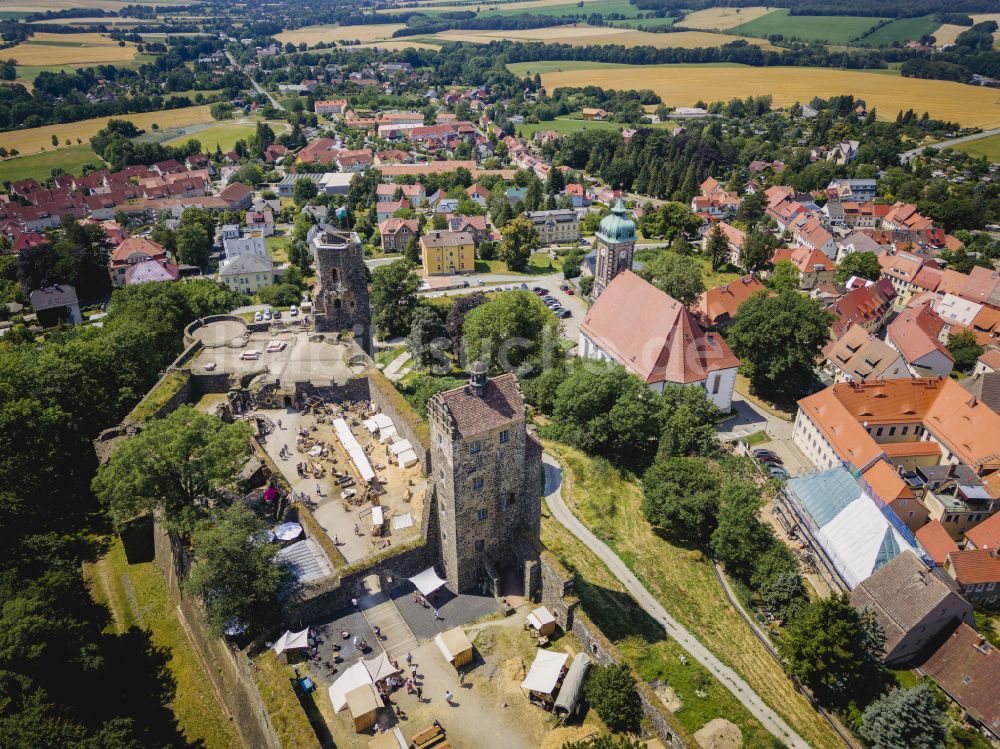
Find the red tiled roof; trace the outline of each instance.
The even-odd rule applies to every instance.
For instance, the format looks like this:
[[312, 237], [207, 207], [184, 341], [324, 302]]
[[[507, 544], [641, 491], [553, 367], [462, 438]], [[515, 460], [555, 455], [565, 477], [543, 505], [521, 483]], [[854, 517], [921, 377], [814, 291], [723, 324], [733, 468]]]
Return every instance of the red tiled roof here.
[[939, 521], [933, 519], [916, 531], [915, 536], [921, 546], [938, 566], [943, 566], [949, 553], [960, 551], [959, 547]]
[[761, 282], [751, 275], [720, 286], [709, 289], [701, 294], [695, 304], [695, 309], [703, 320], [713, 325], [725, 318], [734, 318], [740, 305], [755, 293], [767, 289]]
[[949, 553], [948, 558], [956, 580], [963, 586], [983, 583], [1000, 582], [1000, 555], [996, 549], [992, 548], [973, 549]]
[[953, 357], [938, 337], [945, 324], [938, 314], [927, 303], [914, 307], [907, 307], [888, 327], [887, 336], [908, 362], [913, 363], [936, 351], [941, 353], [954, 362]]
[[111, 253], [109, 260], [113, 265], [124, 263], [133, 253], [142, 253], [149, 256], [152, 259], [165, 258], [165, 252], [162, 246], [152, 240], [142, 237], [129, 237], [115, 248]]
[[966, 532], [966, 539], [977, 549], [995, 549], [1000, 548], [1000, 512], [988, 518]]
[[685, 306], [627, 269], [614, 278], [591, 308], [581, 324], [581, 331], [628, 369], [650, 383], [665, 381], [684, 384], [703, 381], [710, 372], [737, 367], [740, 363], [719, 334], [704, 333]]

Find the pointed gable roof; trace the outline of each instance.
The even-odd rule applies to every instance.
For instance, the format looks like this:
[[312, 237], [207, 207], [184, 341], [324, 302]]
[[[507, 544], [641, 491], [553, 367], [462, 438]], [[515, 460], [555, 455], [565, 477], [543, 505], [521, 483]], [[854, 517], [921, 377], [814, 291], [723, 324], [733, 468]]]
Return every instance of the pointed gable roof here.
[[719, 334], [704, 332], [684, 305], [630, 271], [626, 270], [614, 278], [594, 304], [581, 324], [581, 331], [617, 361], [648, 383], [669, 382], [687, 384], [704, 380], [710, 372], [738, 367], [740, 363]]

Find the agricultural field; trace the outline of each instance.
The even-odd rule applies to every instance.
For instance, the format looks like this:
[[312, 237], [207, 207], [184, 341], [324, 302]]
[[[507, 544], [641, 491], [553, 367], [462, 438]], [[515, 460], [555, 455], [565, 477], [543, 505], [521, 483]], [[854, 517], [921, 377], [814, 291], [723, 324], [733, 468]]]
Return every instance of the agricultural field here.
[[937, 22], [928, 17], [898, 19], [859, 40], [858, 44], [866, 46], [887, 46], [896, 43], [902, 44], [911, 40], [915, 41], [928, 34], [932, 34], [938, 26]]
[[[25, 156], [0, 160], [0, 183], [10, 182], [30, 178], [43, 182], [51, 177], [53, 168], [62, 168], [66, 173], [81, 174], [84, 164], [100, 165], [101, 161], [88, 144], [83, 144]], [[0, 142], [4, 139], [0, 134]]]
[[[990, 13], [986, 14], [971, 14], [974, 24], [976, 24], [991, 20], [1000, 24], [1000, 13]], [[994, 32], [994, 39], [1000, 44], [1000, 29]]]
[[1000, 135], [994, 135], [985, 138], [954, 146], [955, 149], [976, 157], [985, 157], [991, 161], [996, 163], [1000, 163]]
[[[85, 142], [104, 127], [109, 118], [105, 117], [74, 122], [6, 132], [0, 133], [0, 143], [9, 150], [13, 148], [25, 155], [43, 151], [56, 150], [51, 141], [53, 134], [59, 140], [61, 150], [66, 139], [70, 139], [74, 144], [78, 137]], [[130, 121], [140, 128], [149, 130], [154, 123], [163, 129], [167, 129], [201, 123], [215, 123], [207, 105], [196, 106], [138, 114], [122, 115], [116, 118]]]
[[225, 123], [211, 126], [203, 130], [194, 133], [182, 135], [164, 142], [168, 146], [178, 146], [192, 139], [198, 140], [202, 146], [202, 150], [206, 152], [214, 152], [217, 144], [224, 153], [232, 150], [238, 140], [250, 138], [255, 130], [255, 125], [234, 123]]
[[[596, 85], [608, 89], [652, 88], [671, 106], [689, 106], [698, 100], [713, 101], [756, 95], [772, 95], [775, 106], [787, 106], [796, 102], [809, 102], [814, 96], [827, 97], [848, 93], [865, 100], [869, 107], [876, 107], [882, 119], [894, 118], [898, 111], [912, 108], [919, 113], [926, 111], [933, 117], [956, 122], [966, 126], [987, 128], [1000, 126], [1000, 91], [951, 82], [897, 77], [889, 87], [883, 76], [860, 71], [850, 71], [822, 68], [790, 67], [753, 68], [743, 67], [723, 69], [705, 66], [605, 66], [595, 63], [589, 66], [557, 72], [542, 72], [542, 83], [549, 90], [562, 86]], [[533, 70], [541, 63], [529, 63]]]
[[806, 41], [828, 42], [835, 44], [845, 44], [857, 38], [873, 27], [881, 19], [870, 17], [846, 16], [791, 16], [788, 10], [783, 9], [774, 11], [742, 25], [739, 30], [740, 35], [764, 38], [776, 34], [783, 35], [785, 39], [800, 39]]
[[[585, 130], [618, 130], [630, 126], [624, 123], [608, 121], [586, 121], [581, 119], [568, 117], [559, 117], [553, 120], [521, 125], [516, 128], [518, 137], [532, 138], [537, 131], [555, 131], [562, 135]], [[670, 121], [654, 125], [647, 125], [644, 127], [672, 127], [676, 125], [676, 121]]]
[[[525, 2], [492, 4], [488, 2], [460, 4], [448, 4], [420, 3], [422, 12], [441, 12], [478, 10], [482, 12], [486, 12], [510, 9], [515, 13], [525, 12], [534, 14], [541, 13], [540, 9], [546, 9], [561, 6], [569, 6], [568, 0], [526, 0]], [[391, 14], [406, 10], [414, 10], [411, 8], [384, 8], [376, 11], [385, 14]], [[577, 0], [586, 6], [609, 1], [607, 0]]]
[[[702, 48], [720, 46], [741, 38], [730, 35], [695, 31], [668, 33], [662, 34], [610, 27], [597, 27], [580, 24], [545, 28], [514, 30], [448, 30], [424, 39], [430, 40], [435, 39], [479, 43], [504, 40], [527, 41], [556, 41], [576, 46], [600, 45], [649, 46], [660, 48]], [[752, 41], [762, 47], [773, 48], [766, 42]]]
[[0, 53], [4, 58], [14, 59], [21, 65], [75, 65], [124, 62], [133, 60], [137, 52], [136, 45], [130, 42], [123, 46], [107, 37], [96, 33], [60, 34], [41, 32], [35, 34], [28, 40]]
[[36, 13], [42, 10], [59, 10], [73, 8], [82, 8], [118, 11], [129, 5], [153, 5], [160, 6], [186, 4], [189, 0], [45, 0], [43, 4], [33, 0], [0, 0], [0, 14], [9, 13], [20, 13], [25, 14]]
[[694, 12], [684, 17], [680, 24], [686, 28], [709, 30], [729, 30], [773, 12], [774, 8], [757, 6], [741, 8], [717, 7]]
[[51, 24], [57, 22], [61, 25], [79, 26], [84, 25], [98, 24], [114, 26], [135, 26], [144, 23], [144, 19], [116, 17], [109, 17], [89, 17], [58, 19], [58, 21], [50, 20], [39, 20], [30, 22], [33, 25], [38, 25]]
[[284, 31], [274, 37], [282, 44], [290, 43], [297, 45], [304, 43], [309, 46], [345, 40], [360, 40], [362, 43], [390, 39], [394, 31], [404, 28], [404, 24], [367, 24], [351, 26], [324, 25], [310, 26]]
[[616, 13], [627, 17], [634, 16], [639, 12], [635, 6], [626, 0], [591, 0], [582, 7], [574, 2], [568, 3], [562, 0], [562, 4], [523, 10], [521, 7], [530, 3], [501, 4], [495, 9], [481, 11], [477, 16], [482, 17], [509, 16], [528, 13], [535, 15], [555, 16], [568, 15], [587, 15], [591, 13], [609, 14]]
[[[538, 61], [511, 63], [507, 65], [508, 70], [515, 75], [521, 77], [529, 75], [580, 70], [593, 70], [597, 65], [602, 69], [635, 69], [635, 65], [624, 63], [596, 63], [589, 61], [562, 60], [564, 61]], [[675, 69], [690, 68], [742, 68], [747, 66], [736, 63], [694, 63], [690, 64], [676, 64], [668, 66]]]
[[936, 43], [939, 46], [954, 44], [958, 36], [965, 31], [967, 31], [969, 27], [962, 26], [954, 24], [944, 24], [939, 26], [936, 30], [932, 32]]

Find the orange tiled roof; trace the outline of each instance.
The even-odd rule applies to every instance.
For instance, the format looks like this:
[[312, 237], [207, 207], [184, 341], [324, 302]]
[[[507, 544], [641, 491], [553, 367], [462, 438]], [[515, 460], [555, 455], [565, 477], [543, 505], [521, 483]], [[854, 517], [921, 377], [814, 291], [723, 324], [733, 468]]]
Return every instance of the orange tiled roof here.
[[974, 584], [1000, 582], [1000, 557], [996, 549], [973, 549], [957, 552], [953, 552], [948, 555], [956, 580], [964, 586]]
[[714, 324], [725, 317], [734, 318], [740, 305], [756, 292], [767, 290], [765, 286], [751, 274], [723, 285], [709, 289], [701, 294], [695, 304], [697, 312], [710, 324]]
[[958, 545], [951, 537], [940, 522], [936, 520], [932, 520], [915, 532], [916, 539], [931, 558], [939, 566], [943, 566], [949, 553], [959, 551]]
[[995, 549], [1000, 548], [1000, 512], [993, 515], [966, 532], [966, 539], [972, 543], [977, 549]]

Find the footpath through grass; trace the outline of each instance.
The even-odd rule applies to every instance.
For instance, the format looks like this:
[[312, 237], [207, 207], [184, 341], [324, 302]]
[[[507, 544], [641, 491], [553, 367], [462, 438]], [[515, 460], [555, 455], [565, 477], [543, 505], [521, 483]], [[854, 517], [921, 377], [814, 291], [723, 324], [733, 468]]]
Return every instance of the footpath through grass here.
[[[709, 561], [701, 551], [676, 546], [655, 535], [641, 513], [641, 490], [635, 480], [602, 459], [593, 459], [576, 450], [557, 443], [546, 442], [546, 450], [558, 456], [564, 467], [563, 497], [572, 510], [625, 562], [662, 605], [721, 660], [735, 669], [764, 701], [790, 724], [813, 748], [841, 748], [840, 739], [791, 682], [724, 597]], [[650, 644], [648, 635], [627, 629], [612, 631], [606, 633], [613, 639], [626, 639], [622, 650], [636, 660], [636, 669], [645, 676], [669, 675], [672, 686], [679, 677], [661, 643]], [[543, 522], [543, 541], [565, 551], [574, 548], [553, 520]], [[630, 622], [646, 617], [639, 609], [627, 615]], [[687, 702], [694, 708], [708, 700], [696, 696]], [[769, 746], [773, 743], [750, 743], [744, 731], [744, 746]], [[599, 590], [615, 590], [603, 581], [596, 583]], [[583, 601], [590, 582], [577, 589]], [[719, 696], [716, 707], [726, 710]], [[753, 723], [743, 722], [753, 734]], [[569, 561], [581, 557], [578, 549]], [[686, 721], [681, 710], [677, 717]]]
[[232, 726], [219, 704], [203, 669], [188, 640], [169, 595], [166, 584], [155, 562], [128, 565], [120, 539], [115, 538], [106, 555], [97, 562], [86, 566], [85, 572], [92, 582], [92, 594], [97, 601], [106, 604], [112, 612], [115, 633], [124, 634], [134, 626], [147, 630], [153, 645], [167, 653], [166, 666], [176, 686], [171, 705], [179, 726], [189, 743], [208, 749], [239, 749], [240, 743]]

